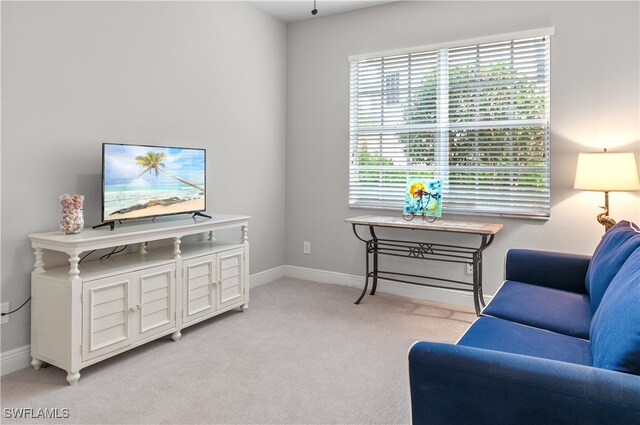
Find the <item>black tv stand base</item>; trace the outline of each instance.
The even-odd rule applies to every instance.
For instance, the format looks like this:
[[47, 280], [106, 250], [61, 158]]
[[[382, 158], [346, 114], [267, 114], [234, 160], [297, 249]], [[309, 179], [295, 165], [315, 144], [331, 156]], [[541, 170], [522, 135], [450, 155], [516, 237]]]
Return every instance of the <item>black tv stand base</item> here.
[[109, 225], [111, 231], [113, 231], [115, 227], [115, 222], [113, 221], [108, 221], [110, 222], [105, 222], [91, 227], [94, 229], [98, 228]]
[[212, 217], [201, 212], [194, 212], [192, 218], [196, 218], [194, 217], [199, 216], [211, 219]]
[[[106, 226], [110, 226], [109, 227], [112, 232], [115, 228], [115, 221], [107, 221], [109, 222], [104, 222], [97, 225], [91, 227], [94, 229]], [[201, 212], [194, 212], [192, 216], [193, 219], [197, 216], [204, 217], [209, 219], [213, 218], [212, 217], [208, 215]], [[152, 219], [152, 221], [154, 221], [156, 217], [155, 215]]]

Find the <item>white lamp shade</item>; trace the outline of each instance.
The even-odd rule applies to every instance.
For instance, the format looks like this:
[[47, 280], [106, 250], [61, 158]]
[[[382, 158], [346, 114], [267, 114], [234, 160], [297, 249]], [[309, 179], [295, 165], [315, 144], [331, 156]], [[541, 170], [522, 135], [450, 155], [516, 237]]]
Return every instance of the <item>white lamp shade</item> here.
[[578, 157], [578, 161], [574, 185], [575, 189], [594, 191], [628, 191], [639, 190], [640, 186], [634, 153], [608, 153], [580, 153]]

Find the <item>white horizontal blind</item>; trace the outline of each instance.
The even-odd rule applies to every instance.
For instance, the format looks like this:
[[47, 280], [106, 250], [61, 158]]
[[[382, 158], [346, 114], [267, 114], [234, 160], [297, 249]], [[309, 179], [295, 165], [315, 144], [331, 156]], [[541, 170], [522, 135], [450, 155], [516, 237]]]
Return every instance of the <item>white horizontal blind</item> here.
[[443, 179], [443, 211], [449, 213], [458, 213], [548, 217], [550, 208], [549, 145], [549, 36], [542, 36], [351, 60], [350, 113], [350, 155], [349, 200], [351, 206], [402, 210], [407, 177]]

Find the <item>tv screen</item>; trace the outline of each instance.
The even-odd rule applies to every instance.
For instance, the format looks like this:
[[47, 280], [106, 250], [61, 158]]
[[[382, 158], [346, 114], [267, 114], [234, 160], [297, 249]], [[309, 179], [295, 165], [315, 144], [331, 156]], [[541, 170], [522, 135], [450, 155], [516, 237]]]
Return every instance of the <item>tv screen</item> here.
[[174, 214], [202, 212], [206, 209], [205, 175], [206, 171], [206, 153], [205, 149], [103, 143], [103, 165], [102, 222], [110, 222], [128, 219], [151, 217]]

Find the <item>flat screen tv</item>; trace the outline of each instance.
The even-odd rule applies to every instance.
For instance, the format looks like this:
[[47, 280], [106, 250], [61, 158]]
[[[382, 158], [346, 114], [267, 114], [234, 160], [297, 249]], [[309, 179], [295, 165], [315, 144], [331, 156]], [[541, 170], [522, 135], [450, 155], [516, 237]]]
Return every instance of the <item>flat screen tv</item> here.
[[197, 214], [206, 210], [206, 149], [175, 147], [103, 143], [102, 168], [102, 221], [112, 225], [116, 221], [188, 213]]

